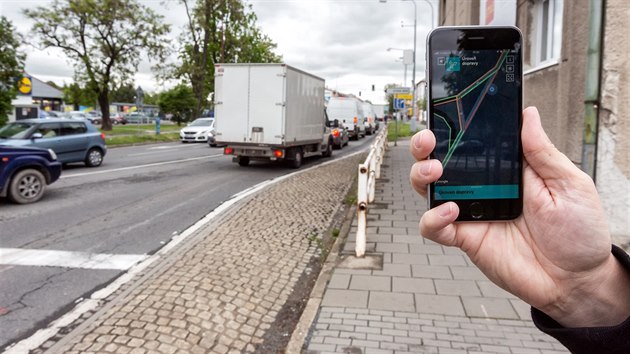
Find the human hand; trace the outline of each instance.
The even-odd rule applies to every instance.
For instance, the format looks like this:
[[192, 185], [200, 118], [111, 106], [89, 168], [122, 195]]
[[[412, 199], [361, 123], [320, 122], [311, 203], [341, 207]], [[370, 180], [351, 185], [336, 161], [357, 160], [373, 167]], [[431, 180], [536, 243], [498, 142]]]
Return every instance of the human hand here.
[[[538, 111], [532, 107], [523, 110], [522, 144], [525, 159], [523, 168], [524, 200], [523, 214], [511, 222], [455, 222], [459, 212], [457, 205], [450, 201], [426, 212], [419, 223], [422, 236], [441, 244], [461, 248], [490, 280], [551, 317], [565, 327], [615, 326], [630, 317], [630, 274], [624, 270], [611, 253], [611, 240], [606, 218], [593, 182], [590, 177], [577, 168], [568, 158], [554, 147], [542, 128]], [[414, 135], [410, 149], [417, 161], [411, 169], [411, 184], [417, 192], [426, 198], [428, 184], [438, 180], [442, 173], [442, 164], [437, 160], [426, 160], [435, 146], [435, 138], [430, 130], [424, 130]]]

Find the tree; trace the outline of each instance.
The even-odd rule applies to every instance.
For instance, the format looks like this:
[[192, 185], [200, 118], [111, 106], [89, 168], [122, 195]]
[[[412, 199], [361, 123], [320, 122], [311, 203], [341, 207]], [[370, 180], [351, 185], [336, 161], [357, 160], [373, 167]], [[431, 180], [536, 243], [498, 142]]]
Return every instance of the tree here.
[[64, 102], [73, 106], [73, 109], [76, 110], [81, 106], [92, 106], [96, 102], [97, 98], [96, 94], [91, 90], [87, 89], [86, 87], [82, 87], [76, 83], [72, 83], [68, 85], [64, 85], [62, 89]]
[[112, 90], [111, 94], [111, 98], [113, 102], [131, 103], [135, 102], [136, 92], [136, 88], [134, 88], [132, 84], [128, 83], [121, 85], [113, 90]]
[[0, 16], [0, 127], [7, 122], [8, 114], [11, 110], [11, 101], [16, 97], [17, 89], [16, 83], [22, 74], [25, 56], [19, 49], [21, 37], [16, 32], [11, 22], [3, 16]]
[[62, 49], [74, 65], [76, 77], [95, 93], [102, 113], [102, 128], [110, 131], [112, 126], [109, 115], [110, 91], [120, 83], [126, 82], [136, 72], [142, 53], [146, 52], [149, 58], [162, 62], [168, 52], [164, 43], [168, 42], [166, 35], [169, 31], [169, 26], [162, 23], [163, 18], [147, 7], [134, 0], [54, 0], [51, 4], [24, 11], [25, 15], [34, 22], [32, 31], [36, 38], [36, 42], [45, 47], [56, 47]]
[[180, 0], [185, 7], [188, 21], [180, 39], [179, 57], [182, 65], [170, 68], [168, 75], [178, 79], [184, 79], [190, 83], [196, 102], [192, 115], [198, 116], [207, 103], [208, 94], [213, 91], [214, 63], [235, 62], [254, 62], [258, 63], [279, 62], [281, 57], [272, 52], [277, 47], [267, 36], [262, 34], [256, 26], [257, 17], [251, 10], [251, 5], [246, 6], [239, 0], [196, 0], [195, 4], [191, 6], [192, 0]]
[[173, 117], [179, 126], [183, 121], [192, 116], [196, 117], [196, 115], [191, 115], [196, 104], [196, 101], [192, 89], [184, 84], [180, 84], [169, 90], [164, 92], [159, 95], [158, 104], [161, 112], [173, 114]]

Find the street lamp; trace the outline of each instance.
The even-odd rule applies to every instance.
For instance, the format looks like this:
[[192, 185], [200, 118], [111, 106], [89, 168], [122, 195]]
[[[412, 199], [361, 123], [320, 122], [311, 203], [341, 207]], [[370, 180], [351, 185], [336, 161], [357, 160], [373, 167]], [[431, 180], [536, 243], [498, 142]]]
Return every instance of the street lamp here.
[[[407, 66], [412, 63], [413, 53], [413, 51], [409, 49], [393, 48], [391, 48], [391, 47], [387, 49], [388, 52], [392, 50], [399, 50], [403, 52], [403, 57], [399, 58], [402, 62], [404, 67], [404, 78], [402, 86], [405, 87], [407, 86]], [[413, 87], [413, 82], [412, 85]]]
[[[412, 102], [412, 115], [415, 119], [416, 111], [416, 83], [415, 79], [416, 69], [416, 46], [417, 42], [416, 38], [417, 34], [417, 6], [415, 0], [400, 0], [403, 1], [411, 1], [414, 6], [414, 39], [413, 56], [412, 87], [413, 91]], [[423, 0], [430, 6], [431, 10], [431, 28], [435, 27], [434, 26], [434, 10], [433, 6], [429, 0]], [[378, 0], [382, 3], [387, 3], [387, 0]]]

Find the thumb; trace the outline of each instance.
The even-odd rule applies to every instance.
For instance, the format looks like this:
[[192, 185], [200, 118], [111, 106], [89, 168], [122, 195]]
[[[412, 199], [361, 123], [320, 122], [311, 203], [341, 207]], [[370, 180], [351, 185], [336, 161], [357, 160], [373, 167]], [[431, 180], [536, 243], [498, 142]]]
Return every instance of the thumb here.
[[523, 123], [521, 135], [523, 147], [523, 153], [526, 160], [530, 167], [543, 179], [562, 179], [573, 176], [581, 172], [568, 157], [558, 150], [552, 143], [543, 129], [538, 111], [535, 107], [528, 107], [523, 112]]

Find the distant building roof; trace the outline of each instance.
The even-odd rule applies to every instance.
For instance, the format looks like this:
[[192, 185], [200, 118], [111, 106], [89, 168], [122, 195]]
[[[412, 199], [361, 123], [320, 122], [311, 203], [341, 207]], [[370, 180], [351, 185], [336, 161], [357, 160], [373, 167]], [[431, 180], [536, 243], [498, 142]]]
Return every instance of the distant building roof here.
[[32, 76], [31, 75], [32, 87], [32, 91], [31, 96], [33, 97], [50, 98], [54, 98], [63, 99], [63, 92], [40, 80]]

